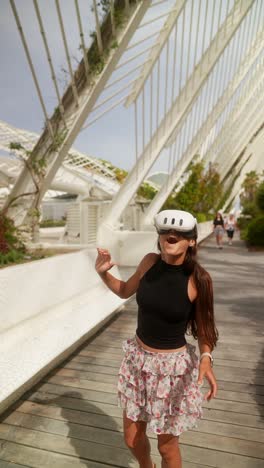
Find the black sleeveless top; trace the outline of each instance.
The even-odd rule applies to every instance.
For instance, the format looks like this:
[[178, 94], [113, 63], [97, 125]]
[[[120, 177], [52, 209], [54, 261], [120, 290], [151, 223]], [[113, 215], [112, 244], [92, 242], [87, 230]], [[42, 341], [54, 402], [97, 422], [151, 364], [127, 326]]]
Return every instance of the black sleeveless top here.
[[224, 221], [223, 219], [219, 219], [215, 218], [213, 222], [214, 226], [220, 226], [218, 225], [224, 226]]
[[188, 284], [189, 276], [184, 270], [182, 265], [172, 265], [168, 264], [160, 258], [145, 274], [140, 281], [136, 296], [138, 307], [138, 323], [136, 333], [142, 342], [151, 347], [159, 349], [175, 349], [184, 346], [186, 343], [185, 336], [186, 328], [192, 309], [192, 303], [188, 296]]

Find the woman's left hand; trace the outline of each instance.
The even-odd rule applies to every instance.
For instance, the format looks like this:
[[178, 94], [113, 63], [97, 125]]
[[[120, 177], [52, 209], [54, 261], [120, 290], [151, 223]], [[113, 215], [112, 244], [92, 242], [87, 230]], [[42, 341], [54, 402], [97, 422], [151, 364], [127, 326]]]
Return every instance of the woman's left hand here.
[[206, 378], [210, 386], [210, 389], [204, 397], [205, 400], [210, 401], [211, 399], [216, 397], [217, 389], [217, 383], [212, 369], [210, 360], [205, 358], [201, 361], [199, 368], [199, 372], [198, 383], [200, 386], [203, 382], [203, 379]]

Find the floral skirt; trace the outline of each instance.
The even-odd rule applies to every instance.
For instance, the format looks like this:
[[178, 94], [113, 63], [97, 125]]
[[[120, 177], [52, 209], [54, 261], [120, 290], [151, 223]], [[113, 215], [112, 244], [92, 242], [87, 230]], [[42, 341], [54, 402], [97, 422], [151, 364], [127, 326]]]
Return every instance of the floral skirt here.
[[119, 372], [118, 387], [118, 405], [125, 410], [127, 417], [134, 421], [144, 421], [148, 423], [148, 429], [152, 432], [158, 434], [171, 434], [177, 436], [185, 431], [196, 427], [197, 419], [202, 418], [202, 409], [203, 395], [201, 391], [201, 385], [197, 385], [199, 363], [194, 346], [188, 343], [183, 351], [165, 353], [147, 351], [138, 344], [135, 338], [123, 341], [123, 349], [125, 353]]

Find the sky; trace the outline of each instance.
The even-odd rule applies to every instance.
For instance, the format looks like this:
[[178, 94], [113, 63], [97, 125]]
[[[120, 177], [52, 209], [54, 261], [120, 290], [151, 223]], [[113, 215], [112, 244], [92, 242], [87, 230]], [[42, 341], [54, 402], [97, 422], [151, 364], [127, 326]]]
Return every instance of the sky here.
[[[17, 27], [9, 0], [0, 0], [0, 61], [1, 65], [0, 76], [0, 119], [16, 127], [40, 133], [43, 127], [44, 117]], [[120, 105], [90, 127], [81, 131], [73, 146], [77, 149], [89, 155], [111, 161], [113, 164], [128, 170], [132, 167], [135, 161], [134, 118], [132, 106], [127, 109]], [[33, 7], [33, 0], [15, 0], [17, 9], [39, 82], [49, 114], [51, 115], [53, 110], [57, 105], [57, 100], [51, 78], [35, 11]], [[68, 73], [65, 73], [66, 63], [65, 53], [59, 30], [58, 18], [55, 6], [55, 0], [38, 0], [39, 7], [60, 88], [61, 94], [68, 80]], [[60, 0], [60, 4], [73, 68], [76, 67], [82, 56], [79, 47], [80, 41], [74, 4], [74, 0]], [[79, 4], [85, 36], [86, 46], [91, 41], [90, 34], [94, 29], [94, 16], [91, 10], [92, 0], [79, 0]], [[162, 7], [155, 7], [155, 13], [162, 12]], [[164, 170], [167, 164], [161, 164], [160, 168]], [[168, 0], [166, 8], [174, 2]]]

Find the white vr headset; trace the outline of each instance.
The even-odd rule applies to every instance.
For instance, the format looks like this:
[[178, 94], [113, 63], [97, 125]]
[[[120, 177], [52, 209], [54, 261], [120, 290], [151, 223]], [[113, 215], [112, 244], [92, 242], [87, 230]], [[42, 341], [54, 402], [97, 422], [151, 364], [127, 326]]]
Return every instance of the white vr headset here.
[[157, 214], [154, 218], [154, 224], [159, 234], [166, 233], [166, 231], [173, 230], [177, 231], [185, 235], [191, 234], [197, 225], [197, 221], [189, 212], [178, 210], [164, 210]]

